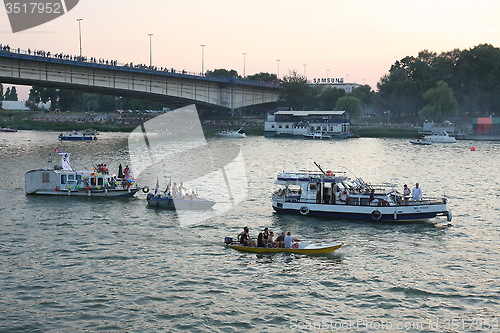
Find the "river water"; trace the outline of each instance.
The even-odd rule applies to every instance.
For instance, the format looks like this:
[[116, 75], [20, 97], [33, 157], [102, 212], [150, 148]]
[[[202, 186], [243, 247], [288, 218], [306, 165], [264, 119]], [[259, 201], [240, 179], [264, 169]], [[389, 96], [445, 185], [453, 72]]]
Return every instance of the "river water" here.
[[[463, 141], [450, 145], [414, 146], [405, 139], [380, 139], [364, 138], [341, 141], [314, 141], [252, 137], [240, 140], [209, 138], [209, 143], [224, 153], [227, 146], [238, 147], [239, 168], [232, 172], [241, 173], [239, 190], [231, 189], [236, 200], [203, 220], [178, 213], [148, 208], [142, 191], [135, 198], [106, 200], [94, 198], [26, 196], [24, 192], [24, 172], [47, 165], [48, 154], [57, 146], [72, 153], [79, 165], [91, 167], [93, 163], [106, 163], [110, 169], [130, 163], [128, 133], [102, 133], [96, 142], [60, 143], [55, 132], [21, 131], [17, 133], [0, 133], [0, 321], [0, 331], [108, 331], [229, 332], [236, 331], [263, 332], [369, 332], [423, 331], [448, 332], [491, 332], [500, 330], [499, 234], [500, 186], [498, 175], [500, 163], [500, 143]], [[344, 166], [369, 182], [393, 181], [412, 186], [419, 181], [425, 195], [448, 195], [453, 219], [450, 224], [443, 218], [406, 224], [316, 219], [311, 217], [276, 215], [271, 208], [270, 195], [276, 175], [283, 170], [314, 169], [313, 161], [332, 171]], [[253, 237], [266, 226], [277, 232], [289, 231], [301, 239], [315, 241], [343, 241], [347, 245], [329, 256], [317, 257], [281, 254], [271, 255], [244, 254], [224, 247], [223, 237], [236, 235], [243, 226], [248, 226]], [[189, 159], [177, 168], [189, 167]]]

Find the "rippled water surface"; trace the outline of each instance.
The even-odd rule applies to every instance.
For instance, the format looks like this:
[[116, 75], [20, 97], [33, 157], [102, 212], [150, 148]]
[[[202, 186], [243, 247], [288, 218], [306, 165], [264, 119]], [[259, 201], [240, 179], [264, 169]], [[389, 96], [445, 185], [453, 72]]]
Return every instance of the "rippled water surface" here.
[[[58, 145], [74, 154], [79, 165], [91, 167], [92, 163], [106, 163], [113, 169], [128, 162], [127, 133], [102, 133], [96, 143], [58, 143], [57, 133], [21, 131], [17, 133], [0, 133], [0, 314], [0, 331], [154, 331], [229, 332], [233, 331], [266, 332], [383, 331], [490, 332], [500, 330], [499, 240], [500, 184], [498, 176], [500, 161], [500, 143], [461, 141], [451, 145], [414, 146], [404, 139], [358, 139], [324, 142], [253, 137], [245, 139], [209, 139], [212, 145], [223, 148], [228, 142], [240, 145], [248, 187], [246, 199], [231, 210], [191, 226], [181, 226], [175, 212], [149, 209], [142, 191], [136, 198], [111, 200], [93, 198], [24, 196], [24, 172], [47, 165], [47, 155]], [[332, 171], [345, 167], [370, 182], [420, 183], [425, 195], [448, 194], [454, 218], [450, 224], [443, 219], [405, 224], [358, 222], [273, 214], [270, 201], [274, 178], [281, 170], [314, 169], [314, 160]], [[317, 257], [281, 254], [272, 255], [243, 254], [224, 247], [223, 236], [234, 236], [246, 225], [254, 236], [265, 227], [278, 231], [289, 231], [302, 239], [316, 241], [343, 241], [347, 245], [329, 256]], [[469, 151], [474, 144], [478, 151]]]

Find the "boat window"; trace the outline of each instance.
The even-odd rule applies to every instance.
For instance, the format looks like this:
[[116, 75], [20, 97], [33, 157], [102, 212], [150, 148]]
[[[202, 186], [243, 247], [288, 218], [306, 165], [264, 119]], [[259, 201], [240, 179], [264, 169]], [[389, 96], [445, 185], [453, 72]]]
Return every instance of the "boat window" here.
[[68, 175], [68, 180], [74, 180], [74, 175]]
[[309, 185], [309, 189], [310, 191], [314, 191], [317, 190], [317, 185], [312, 183], [310, 184]]
[[81, 181], [82, 180], [82, 176], [80, 175], [76, 175], [76, 180]]
[[61, 184], [66, 184], [67, 180], [67, 175], [63, 175], [65, 174], [61, 175]]
[[101, 185], [102, 187], [103, 183], [103, 178], [100, 178], [100, 176], [97, 180], [97, 185]]
[[89, 179], [91, 180], [90, 184], [91, 182], [91, 186], [95, 186], [96, 184], [96, 179], [97, 178], [93, 177]]
[[42, 183], [49, 183], [50, 181], [50, 176], [48, 172], [42, 172]]

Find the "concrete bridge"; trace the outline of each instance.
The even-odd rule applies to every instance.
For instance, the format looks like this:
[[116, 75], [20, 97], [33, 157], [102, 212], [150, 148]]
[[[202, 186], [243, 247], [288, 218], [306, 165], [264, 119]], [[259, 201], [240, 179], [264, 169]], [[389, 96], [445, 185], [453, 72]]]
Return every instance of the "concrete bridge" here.
[[276, 102], [278, 99], [279, 85], [275, 84], [236, 78], [214, 77], [168, 69], [150, 68], [144, 65], [120, 64], [114, 61], [101, 61], [94, 58], [66, 57], [43, 52], [34, 54], [30, 51], [22, 51], [18, 49], [14, 51], [2, 49], [0, 53], [0, 82], [4, 83], [69, 89], [121, 96], [140, 98], [167, 104], [171, 106], [181, 106], [192, 104], [218, 106], [230, 109], [236, 109], [253, 105]]

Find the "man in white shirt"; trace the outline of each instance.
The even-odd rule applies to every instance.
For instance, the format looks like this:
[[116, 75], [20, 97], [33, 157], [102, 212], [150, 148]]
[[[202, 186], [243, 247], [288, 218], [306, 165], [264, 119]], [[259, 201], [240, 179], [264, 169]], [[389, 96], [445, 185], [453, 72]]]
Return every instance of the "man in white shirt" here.
[[300, 240], [293, 237], [292, 237], [290, 232], [288, 232], [286, 236], [284, 238], [284, 247], [287, 248], [292, 248], [292, 243], [300, 241]]
[[412, 200], [414, 201], [418, 201], [423, 199], [422, 191], [420, 187], [419, 188], [419, 183], [416, 183], [415, 186], [412, 191]]

